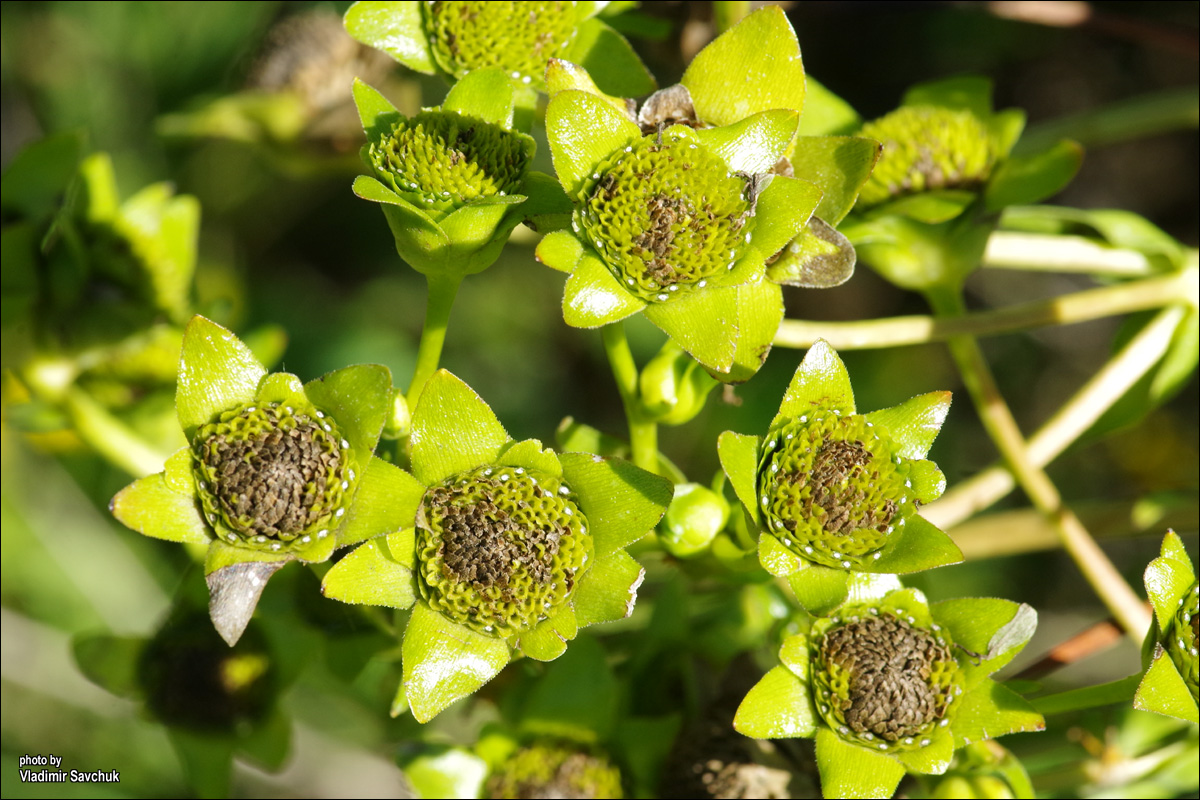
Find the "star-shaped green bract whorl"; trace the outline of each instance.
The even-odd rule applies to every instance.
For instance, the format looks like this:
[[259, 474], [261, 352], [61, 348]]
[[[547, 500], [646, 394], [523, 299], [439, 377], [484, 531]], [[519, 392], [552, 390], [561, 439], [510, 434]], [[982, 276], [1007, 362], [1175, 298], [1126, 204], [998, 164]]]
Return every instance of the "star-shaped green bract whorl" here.
[[1175, 717], [1195, 723], [1200, 720], [1197, 708], [1198, 640], [1197, 628], [1200, 623], [1199, 591], [1195, 570], [1179, 536], [1171, 530], [1164, 538], [1160, 556], [1152, 561], [1145, 570], [1144, 578], [1146, 590], [1155, 612], [1154, 623], [1146, 639], [1144, 654], [1148, 667], [1134, 697], [1134, 708]]

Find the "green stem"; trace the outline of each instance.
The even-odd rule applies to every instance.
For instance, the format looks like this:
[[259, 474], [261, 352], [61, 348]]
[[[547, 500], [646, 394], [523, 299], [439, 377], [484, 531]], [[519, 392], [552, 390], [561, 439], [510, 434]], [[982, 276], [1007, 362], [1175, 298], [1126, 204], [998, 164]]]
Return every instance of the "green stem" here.
[[651, 420], [647, 420], [640, 406], [638, 383], [638, 370], [630, 350], [622, 321], [603, 326], [601, 333], [604, 345], [622, 401], [628, 424], [632, 454], [632, 460], [635, 465], [658, 474], [657, 424]]
[[738, 23], [749, 13], [751, 4], [746, 0], [715, 0], [713, 4], [714, 26], [715, 30], [718, 35], [728, 30]]
[[409, 409], [414, 409], [424, 386], [438, 368], [450, 314], [461, 280], [459, 276], [429, 275], [427, 308], [413, 377], [406, 396]]
[[836, 350], [894, 347], [946, 340], [956, 336], [981, 336], [996, 335], [1051, 325], [1070, 324], [1175, 304], [1183, 300], [1196, 306], [1200, 270], [1190, 268], [1178, 273], [1086, 290], [1050, 299], [952, 317], [911, 316], [851, 322], [814, 322], [798, 320], [784, 320], [773, 343], [785, 347], [808, 348], [819, 339], [824, 339]]
[[[968, 335], [949, 338], [949, 347], [985, 428], [1020, 485], [1036, 508], [1057, 527], [1063, 544], [1097, 594], [1121, 624], [1129, 637], [1140, 644], [1150, 626], [1150, 613], [1134, 591], [1128, 585], [1073, 512], [1066, 508], [1057, 489], [1047, 475], [1030, 461], [1023, 435], [999, 391], [990, 368], [976, 340]], [[958, 316], [965, 312], [960, 290], [930, 290], [927, 296], [936, 313], [947, 316]]]
[[[1177, 306], [1163, 310], [1134, 337], [1027, 441], [1026, 455], [1036, 468], [1045, 467], [1081, 436], [1167, 353], [1175, 332], [1185, 313], [1184, 307]], [[996, 464], [950, 489], [942, 498], [923, 508], [922, 515], [941, 528], [950, 529], [992, 505], [1012, 491], [1016, 484], [1012, 474], [1003, 464]]]
[[1130, 705], [1143, 675], [1139, 674], [1107, 683], [1070, 690], [1037, 698], [1030, 701], [1034, 708], [1044, 715], [1064, 713], [1115, 704]]
[[111, 463], [138, 478], [146, 476], [162, 470], [167, 454], [158, 451], [80, 388], [69, 388], [63, 399], [63, 408], [69, 417], [76, 432], [88, 445]]
[[1083, 236], [996, 231], [989, 238], [982, 262], [983, 267], [1017, 270], [1091, 274], [1124, 277], [1143, 277], [1153, 275], [1155, 271], [1154, 263], [1143, 253], [1133, 249], [1113, 247]]
[[1072, 139], [1087, 147], [1109, 144], [1177, 130], [1195, 130], [1200, 119], [1200, 91], [1194, 86], [1186, 86], [1137, 97], [1078, 114], [1057, 119], [1031, 127], [1021, 138], [1016, 148], [1016, 154], [1035, 153], [1047, 148], [1064, 138]]

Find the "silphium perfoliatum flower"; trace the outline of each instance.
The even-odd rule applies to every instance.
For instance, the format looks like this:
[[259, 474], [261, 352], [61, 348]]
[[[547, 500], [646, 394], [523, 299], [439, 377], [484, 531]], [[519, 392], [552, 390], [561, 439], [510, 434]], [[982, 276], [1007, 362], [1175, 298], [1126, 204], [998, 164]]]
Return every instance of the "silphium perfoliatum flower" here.
[[1008, 663], [1024, 647], [1036, 628], [1036, 613], [1028, 606], [993, 598], [967, 598], [928, 604], [919, 590], [902, 589], [893, 575], [860, 584], [849, 600], [825, 617], [812, 618], [807, 630], [787, 638], [779, 649], [779, 661], [747, 695], [736, 713], [734, 727], [753, 738], [814, 738], [823, 794], [827, 797], [890, 797], [904, 773], [943, 774], [957, 747], [1019, 731], [1042, 730], [1044, 720], [1020, 697], [988, 676]]
[[1165, 536], [1161, 549], [1161, 555], [1148, 565], [1144, 577], [1146, 590], [1155, 611], [1154, 622], [1146, 641], [1147, 657], [1152, 660], [1135, 694], [1133, 707], [1200, 723], [1197, 707], [1197, 647], [1200, 618], [1196, 573], [1179, 536], [1172, 531]]
[[338, 600], [412, 610], [402, 645], [403, 679], [394, 709], [397, 714], [407, 704], [417, 721], [428, 721], [452, 702], [471, 693], [495, 676], [517, 652], [539, 660], [552, 660], [562, 654], [581, 626], [625, 617], [631, 610], [644, 571], [623, 549], [656, 525], [672, 496], [671, 483], [620, 460], [578, 453], [555, 454], [536, 440], [513, 441], [484, 401], [459, 379], [441, 370], [427, 384], [413, 414], [410, 434], [412, 473], [396, 486], [388, 503], [404, 517], [396, 532], [365, 544], [338, 563], [324, 578], [323, 592]]
[[949, 410], [950, 392], [931, 392], [887, 409], [864, 414], [857, 413], [847, 370], [836, 353], [824, 341], [814, 344], [800, 364], [764, 437], [749, 436], [727, 431], [718, 440], [719, 459], [752, 523], [757, 527], [760, 563], [772, 574], [788, 578], [800, 603], [815, 614], [845, 601], [856, 573], [910, 573], [960, 561], [963, 555], [946, 534], [917, 514], [919, 505], [934, 500], [944, 491], [945, 479], [935, 464], [925, 458]]
[[1058, 192], [1074, 175], [1082, 161], [1082, 149], [1076, 144], [1065, 140], [1044, 151], [1020, 156], [1012, 153], [1025, 125], [1024, 113], [1015, 109], [993, 112], [990, 81], [977, 77], [961, 77], [912, 87], [897, 110], [864, 125], [859, 134], [882, 142], [883, 151], [842, 232], [852, 241], [860, 257], [891, 282], [916, 291], [946, 286], [955, 289], [980, 262], [984, 247], [1002, 209], [1012, 205], [1034, 203]]
[[[371, 174], [358, 177], [353, 185], [356, 196], [381, 204], [401, 257], [424, 275], [457, 278], [482, 271], [495, 261], [513, 228], [523, 219], [523, 205], [537, 187], [528, 170], [536, 145], [530, 136], [512, 129], [513, 90], [510, 82], [496, 69], [476, 71], [453, 87], [441, 107], [424, 110], [410, 119], [403, 116], [377, 90], [356, 81], [353, 93], [367, 138], [361, 154]], [[542, 176], [557, 195], [557, 188], [547, 176]]]
[[561, 57], [596, 69], [608, 91], [638, 96], [654, 90], [655, 81], [626, 40], [596, 16], [607, 3], [591, 2], [498, 2], [494, 0], [468, 0], [464, 2], [397, 2], [366, 0], [355, 3], [346, 13], [345, 28], [356, 40], [384, 51], [413, 70], [427, 74], [440, 74], [453, 82], [478, 69], [497, 68], [518, 86], [530, 91], [545, 91], [544, 76], [548, 60]]
[[304, 384], [293, 374], [268, 372], [233, 333], [198, 315], [186, 327], [179, 367], [176, 398], [177, 417], [189, 444], [168, 458], [163, 471], [132, 483], [115, 496], [110, 507], [118, 520], [146, 536], [206, 547], [205, 568], [210, 594], [210, 612], [218, 632], [232, 645], [243, 632], [269, 576], [290, 561], [317, 562], [328, 560], [336, 547], [355, 544], [399, 526], [384, 500], [401, 471], [372, 455], [392, 403], [390, 372], [381, 365], [359, 365], [340, 369]]

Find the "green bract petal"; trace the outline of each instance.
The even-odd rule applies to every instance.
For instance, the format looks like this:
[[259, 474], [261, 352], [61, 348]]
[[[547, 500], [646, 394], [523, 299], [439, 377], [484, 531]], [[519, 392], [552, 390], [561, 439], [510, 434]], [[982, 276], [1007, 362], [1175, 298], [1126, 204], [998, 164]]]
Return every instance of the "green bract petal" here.
[[648, 305], [645, 310], [645, 317], [666, 333], [681, 347], [705, 367], [718, 373], [728, 373], [732, 368], [737, 346], [736, 337], [739, 287], [723, 287], [697, 291], [670, 301]]
[[506, 129], [511, 129], [513, 120], [513, 85], [505, 73], [495, 68], [475, 70], [456, 83], [450, 90], [442, 104], [443, 109], [483, 120]]
[[810, 75], [806, 75], [806, 98], [799, 132], [801, 136], [833, 136], [846, 134], [858, 129], [861, 125], [861, 118], [851, 105], [836, 95]]
[[535, 254], [538, 261], [554, 269], [569, 274], [574, 272], [583, 255], [583, 245], [576, 236], [565, 230], [554, 231], [543, 237], [537, 246]]
[[778, 109], [759, 113], [721, 127], [699, 129], [695, 133], [696, 139], [725, 161], [729, 169], [748, 174], [769, 173], [784, 155], [795, 133], [799, 118], [797, 113], [789, 110]]
[[563, 474], [562, 467], [559, 459], [552, 449], [543, 447], [541, 441], [534, 439], [530, 439], [519, 442], [513, 442], [503, 448], [496, 464], [534, 469], [560, 479]]
[[777, 538], [768, 534], [758, 536], [758, 555], [761, 565], [772, 575], [778, 577], [786, 577], [804, 568], [807, 563], [788, 548], [783, 545]]
[[818, 341], [806, 354], [788, 386], [777, 414], [770, 424], [772, 428], [785, 419], [799, 417], [819, 408], [846, 414], [855, 414], [854, 399], [848, 373], [836, 352], [825, 341]]
[[491, 409], [469, 386], [447, 371], [439, 370], [426, 384], [413, 416], [411, 442], [413, 473], [426, 486], [440, 482], [452, 476], [495, 461], [501, 449], [510, 439]]
[[1169, 655], [1161, 645], [1157, 645], [1153, 661], [1139, 685], [1134, 698], [1134, 708], [1186, 720], [1193, 723], [1200, 722], [1200, 711], [1190, 689]]
[[858, 798], [890, 798], [905, 773], [904, 767], [893, 758], [857, 745], [846, 743], [828, 728], [819, 728], [816, 737], [816, 754], [821, 783], [821, 791], [825, 797]]
[[730, 480], [736, 495], [756, 523], [758, 519], [757, 486], [756, 476], [759, 459], [759, 448], [761, 440], [757, 437], [726, 431], [718, 437], [718, 454], [722, 468]]
[[641, 136], [640, 128], [625, 115], [599, 97], [584, 92], [571, 90], [562, 92], [551, 100], [546, 112], [546, 126], [556, 174], [569, 196], [575, 198], [588, 180], [599, 180], [599, 175], [591, 177], [601, 162]]
[[784, 667], [778, 666], [773, 668], [753, 687], [740, 704], [734, 719], [734, 729], [746, 736], [757, 739], [788, 738], [809, 738], [816, 732], [817, 717], [813, 710], [808, 691], [807, 676], [800, 678]]
[[662, 517], [673, 496], [674, 491], [671, 482], [620, 459], [607, 459], [584, 453], [565, 453], [559, 457], [563, 470], [564, 484], [578, 497], [580, 506], [591, 525], [597, 556], [605, 556], [625, 547], [650, 532]]
[[348, 442], [360, 465], [365, 468], [368, 457], [374, 450], [391, 407], [391, 375], [387, 368], [380, 365], [356, 365], [333, 371], [306, 384], [303, 389], [309, 400], [332, 416]]
[[345, 603], [364, 604], [406, 609], [413, 605], [415, 597], [412, 571], [399, 563], [392, 555], [383, 537], [367, 542], [339, 561], [326, 575], [322, 581], [322, 594]]
[[646, 302], [623, 288], [604, 263], [588, 248], [583, 254], [565, 287], [563, 301], [564, 320], [573, 327], [593, 328], [619, 321], [646, 307]]
[[451, 621], [421, 602], [415, 605], [405, 633], [402, 648], [403, 674], [402, 687], [414, 717], [419, 722], [427, 722], [455, 701], [472, 693], [493, 678], [510, 660], [510, 648], [503, 640], [481, 634]]
[[946, 629], [957, 644], [977, 657], [963, 656], [960, 660], [966, 688], [973, 689], [989, 675], [1004, 666], [1022, 650], [1036, 628], [1036, 613], [1029, 606], [995, 598], [963, 598], [939, 602], [930, 607], [934, 620]]
[[949, 109], [967, 111], [984, 120], [990, 115], [992, 107], [992, 83], [990, 79], [975, 75], [962, 75], [911, 86], [905, 94], [902, 101], [902, 106], [937, 106]]
[[191, 494], [183, 494], [167, 485], [163, 474], [159, 473], [138, 480], [123, 489], [113, 498], [110, 508], [114, 516], [126, 526], [144, 535], [170, 541], [199, 544], [207, 544], [212, 538], [212, 533], [199, 509], [195, 496]]
[[951, 763], [955, 747], [954, 738], [947, 730], [938, 730], [932, 737], [930, 744], [919, 749], [897, 753], [896, 758], [910, 773], [939, 775], [945, 773]]
[[1027, 156], [1012, 157], [1003, 162], [992, 177], [985, 194], [986, 208], [990, 211], [999, 211], [1008, 206], [1033, 204], [1056, 194], [1068, 184], [1081, 167], [1084, 155], [1083, 148], [1077, 143], [1065, 140], [1059, 142], [1048, 150]]
[[1014, 692], [989, 678], [964, 695], [952, 727], [956, 747], [961, 747], [971, 743], [995, 738], [1012, 733], [1044, 730], [1045, 724], [1042, 715], [1036, 712], [1029, 703]]
[[805, 77], [797, 39], [783, 11], [775, 6], [768, 6], [748, 16], [697, 54], [680, 80], [692, 93], [698, 118], [715, 125], [727, 125], [768, 109], [803, 110]]
[[831, 288], [842, 284], [851, 278], [858, 258], [854, 248], [845, 236], [818, 217], [812, 216], [803, 230], [775, 256], [766, 271], [767, 278], [776, 283], [807, 288]]
[[353, 504], [346, 515], [343, 525], [337, 532], [337, 543], [339, 547], [356, 544], [377, 535], [412, 527], [425, 486], [404, 471], [376, 457], [371, 457], [359, 483]]
[[773, 540], [776, 546], [799, 561], [798, 569], [787, 576], [797, 602], [812, 614], [825, 614], [848, 600], [851, 582], [855, 574], [844, 570], [824, 566], [799, 559], [790, 548], [786, 547], [775, 537], [763, 534], [762, 540]]
[[757, 226], [753, 241], [756, 248], [767, 257], [776, 253], [803, 230], [821, 197], [821, 190], [808, 181], [776, 175], [759, 197], [756, 212]]
[[392, 127], [401, 116], [395, 106], [373, 87], [356, 78], [352, 88], [352, 92], [361, 123], [369, 141], [374, 141], [388, 134]]
[[891, 431], [897, 454], [909, 459], [922, 459], [926, 457], [947, 416], [951, 402], [951, 392], [942, 391], [929, 393], [912, 398], [897, 406], [872, 412], [865, 416], [873, 422], [882, 425]]
[[[963, 562], [963, 553], [948, 535], [922, 517], [914, 515], [905, 519], [886, 548], [877, 559], [863, 567], [873, 572], [905, 574]], [[919, 498], [914, 487], [914, 499]]]
[[625, 97], [639, 97], [653, 92], [657, 85], [653, 76], [639, 58], [629, 42], [619, 33], [599, 19], [593, 18], [585, 21], [579, 26], [576, 38], [564, 53], [564, 57], [571, 62], [582, 65], [609, 94]]
[[358, 0], [346, 13], [344, 22], [347, 32], [357, 41], [385, 52], [410, 68], [431, 75], [435, 69], [423, 26], [421, 10], [418, 3], [395, 0]]
[[1172, 531], [1167, 533], [1162, 544], [1160, 557], [1152, 560], [1145, 570], [1144, 579], [1147, 594], [1154, 608], [1156, 621], [1160, 630], [1167, 630], [1170, 626], [1173, 616], [1195, 580], [1195, 571], [1179, 536]]
[[760, 265], [754, 278], [737, 286], [737, 331], [735, 342], [734, 362], [728, 372], [709, 373], [719, 380], [729, 383], [737, 383], [746, 381], [753, 377], [765, 362], [784, 314], [782, 291], [778, 285], [764, 279]]
[[874, 140], [861, 137], [802, 136], [797, 139], [794, 150], [789, 158], [795, 177], [806, 180], [822, 188], [823, 194], [814, 213], [830, 225], [837, 225], [853, 207], [861, 189], [868, 179], [881, 152], [881, 145]]
[[623, 619], [631, 614], [636, 600], [637, 592], [645, 576], [645, 570], [623, 550], [618, 550], [607, 555], [597, 555], [595, 562], [579, 581], [574, 603], [577, 621], [581, 627], [596, 623]]
[[197, 428], [209, 422], [221, 412], [252, 401], [266, 370], [247, 347], [231, 332], [199, 315], [189, 322], [185, 331], [176, 392], [176, 408], [181, 426], [189, 439], [193, 437]]

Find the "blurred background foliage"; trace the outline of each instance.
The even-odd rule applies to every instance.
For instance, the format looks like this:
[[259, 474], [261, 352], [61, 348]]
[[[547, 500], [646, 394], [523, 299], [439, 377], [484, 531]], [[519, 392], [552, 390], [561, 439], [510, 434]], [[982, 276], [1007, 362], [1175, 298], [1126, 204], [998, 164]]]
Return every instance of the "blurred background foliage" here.
[[[424, 279], [398, 261], [384, 219], [350, 193], [361, 135], [349, 98], [350, 77], [372, 78], [405, 114], [441, 101], [445, 85], [382, 62], [339, 32], [346, 3], [5, 3], [0, 8], [3, 165], [30, 143], [53, 134], [81, 132], [85, 152], [108, 152], [121, 199], [159, 181], [197, 199], [201, 210], [192, 307], [240, 333], [260, 336], [260, 354], [305, 380], [350, 363], [382, 362], [402, 384], [411, 373], [424, 310]], [[168, 616], [178, 628], [204, 599], [201, 571], [180, 548], [141, 537], [110, 519], [106, 503], [130, 476], [96, 455], [6, 371], [2, 487], [3, 715], [0, 784], [4, 796], [171, 796], [188, 794], [386, 796], [409, 790], [395, 763], [428, 752], [420, 742], [471, 745], [484, 723], [522, 719], [517, 707], [549, 666], [522, 662], [423, 731], [409, 716], [386, 716], [399, 671], [388, 626], [321, 597], [313, 571], [287, 569], [264, 594], [255, 641], [275, 665], [253, 700], [216, 736], [158, 722], [175, 718], [133, 677]], [[1088, 147], [1084, 167], [1054, 204], [1136, 211], [1191, 248], [1200, 240], [1196, 83], [1199, 7], [1196, 3], [815, 3], [787, 5], [809, 72], [871, 119], [893, 108], [909, 84], [960, 73], [984, 73], [995, 81], [996, 108], [1025, 108], [1031, 137], [1072, 136]], [[597, 336], [564, 327], [559, 310], [562, 277], [533, 263], [534, 236], [519, 232], [495, 267], [463, 284], [441, 362], [480, 391], [515, 438], [550, 440], [566, 415], [619, 436], [625, 428], [621, 405]], [[766, 586], [749, 587], [729, 609], [725, 580], [651, 550], [640, 555], [650, 575], [632, 619], [594, 631], [609, 655], [634, 741], [659, 739], [685, 722], [676, 715], [740, 695], [762, 670], [739, 654], [786, 624], [786, 599]], [[1066, 498], [1105, 539], [1103, 545], [1134, 587], [1171, 521], [1195, 554], [1198, 469], [1197, 381], [1194, 375], [1180, 394], [1133, 427], [1078, 444], [1048, 468]], [[1065, 554], [1052, 550], [965, 563], [913, 578], [931, 598], [994, 594], [1033, 605], [1041, 614], [1038, 634], [1010, 674], [1107, 615]], [[1042, 423], [1107, 359], [1122, 319], [1116, 318], [985, 340], [1001, 389], [1027, 433]], [[997, 454], [978, 423], [942, 344], [844, 354], [862, 408], [881, 408], [935, 388], [959, 395], [933, 453], [952, 486], [996, 461]], [[1104, 709], [1052, 721], [1049, 734], [1008, 739], [1046, 793], [1098, 791], [1131, 779], [1110, 769], [1167, 736], [1141, 713]], [[723, 429], [755, 434], [772, 415], [801, 353], [777, 347], [756, 379], [712, 401], [692, 424], [662, 430], [662, 448], [693, 480], [706, 483], [718, 468], [714, 440]], [[714, 35], [708, 3], [649, 3], [614, 19], [664, 86], [674, 83], [693, 54]], [[926, 312], [923, 302], [862, 268], [848, 284], [828, 291], [784, 290], [789, 318], [853, 320]], [[967, 284], [973, 306], [992, 307], [1061, 294], [1093, 284], [1085, 276], [980, 269]], [[19, 783], [16, 760], [33, 753], [62, 755], [65, 768], [121, 770], [122, 783], [95, 789]], [[1122, 677], [1139, 669], [1137, 649], [1125, 640], [1046, 679], [1065, 687]], [[664, 336], [638, 316], [627, 328], [640, 362], [656, 352]], [[89, 678], [82, 676], [71, 649], [89, 646], [114, 654]], [[263, 674], [250, 655], [230, 669], [243, 688]], [[634, 771], [650, 789], [666, 754]], [[114, 397], [113, 410], [153, 397], [153, 386], [136, 397]], [[539, 129], [539, 169], [551, 171], [544, 132]], [[1052, 16], [1029, 22], [1021, 6], [1043, 6]], [[207, 681], [184, 675], [176, 688], [198, 692]], [[1027, 505], [1014, 494], [997, 511]], [[6, 370], [19, 358], [5, 341]], [[1154, 791], [1174, 793], [1167, 775]]]

